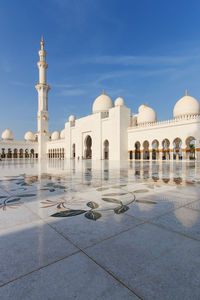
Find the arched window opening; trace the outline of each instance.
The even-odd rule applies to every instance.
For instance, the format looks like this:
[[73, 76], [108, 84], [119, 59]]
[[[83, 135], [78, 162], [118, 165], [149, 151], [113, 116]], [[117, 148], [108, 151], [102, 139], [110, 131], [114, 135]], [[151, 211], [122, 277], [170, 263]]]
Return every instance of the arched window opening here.
[[137, 141], [135, 144], [135, 159], [137, 160], [141, 158], [140, 147], [140, 142]]
[[91, 136], [88, 135], [85, 140], [85, 158], [87, 159], [91, 159], [92, 157], [92, 140]]

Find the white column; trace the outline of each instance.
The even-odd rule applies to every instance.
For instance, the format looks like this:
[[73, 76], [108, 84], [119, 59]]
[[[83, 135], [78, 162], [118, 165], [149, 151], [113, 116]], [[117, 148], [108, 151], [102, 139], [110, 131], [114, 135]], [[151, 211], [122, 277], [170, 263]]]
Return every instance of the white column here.
[[170, 150], [170, 160], [174, 161], [173, 160], [174, 149], [173, 148], [171, 149]]
[[163, 149], [162, 148], [158, 148], [158, 153], [157, 151], [158, 159], [158, 160], [162, 160], [163, 151], [162, 153]]
[[198, 140], [196, 140], [195, 151], [195, 157], [197, 161], [200, 161], [200, 141]]

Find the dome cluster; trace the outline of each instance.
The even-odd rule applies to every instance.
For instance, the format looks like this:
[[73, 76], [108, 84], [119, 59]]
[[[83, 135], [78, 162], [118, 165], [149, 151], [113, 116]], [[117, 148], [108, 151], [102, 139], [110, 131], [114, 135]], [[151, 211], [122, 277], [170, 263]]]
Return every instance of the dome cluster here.
[[55, 130], [51, 135], [50, 133], [51, 140], [55, 140], [53, 141], [61, 139], [65, 139], [65, 129], [64, 129], [60, 131], [60, 134], [58, 130]]
[[[186, 117], [190, 117], [200, 115], [200, 107], [199, 103], [196, 99], [192, 97], [187, 95], [187, 89], [186, 92], [185, 96], [178, 100], [174, 107], [173, 114], [174, 119], [181, 119]], [[138, 110], [138, 114], [134, 116], [137, 119], [136, 123], [133, 119], [134, 115], [133, 117], [132, 115], [132, 123], [140, 125], [144, 124], [157, 122], [157, 119], [156, 112], [151, 108], [146, 105], [141, 105]]]
[[[109, 111], [109, 109], [113, 108], [114, 106], [113, 100], [107, 95], [104, 92], [104, 90], [103, 90], [103, 94], [97, 97], [93, 103], [93, 105], [92, 110], [93, 114], [98, 113], [100, 112], [105, 113]], [[125, 105], [124, 102], [123, 98], [119, 97], [115, 100], [115, 106], [121, 106]]]
[[[200, 104], [195, 98], [188, 95], [186, 89], [186, 94], [180, 99], [176, 102], [173, 111], [173, 115], [175, 120], [186, 118], [190, 118], [191, 117], [200, 115]], [[124, 99], [120, 97], [116, 98], [115, 102], [108, 96], [103, 92], [103, 94], [96, 98], [93, 104], [92, 111], [93, 109], [93, 114], [98, 113], [107, 113], [110, 109], [114, 107], [125, 106]], [[157, 118], [155, 110], [147, 105], [141, 105], [138, 109], [138, 114], [136, 114], [131, 117], [131, 122], [132, 126], [142, 125], [149, 124], [157, 122]], [[65, 132], [65, 128], [60, 133], [57, 129], [51, 134], [44, 131], [48, 138], [52, 140], [66, 139]], [[14, 140], [14, 136], [12, 131], [7, 128], [2, 132], [1, 138], [5, 141], [10, 141]], [[35, 142], [37, 139], [37, 134], [35, 134], [29, 130], [24, 136], [25, 141], [30, 142]], [[74, 115], [70, 115], [68, 120], [73, 127], [76, 119]]]

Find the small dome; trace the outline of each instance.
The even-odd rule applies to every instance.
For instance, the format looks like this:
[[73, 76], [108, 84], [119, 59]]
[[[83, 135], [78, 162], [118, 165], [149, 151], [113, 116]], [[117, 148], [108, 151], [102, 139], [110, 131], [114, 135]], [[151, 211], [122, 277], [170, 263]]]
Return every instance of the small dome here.
[[60, 137], [59, 131], [58, 130], [54, 131], [51, 135], [51, 140], [58, 140]]
[[61, 139], [65, 139], [65, 129], [63, 129], [60, 133], [60, 137]]
[[141, 105], [138, 110], [137, 123], [139, 124], [152, 123], [157, 121], [157, 119], [155, 111], [151, 108], [147, 106], [143, 105]]
[[104, 90], [103, 93], [103, 94], [96, 98], [93, 104], [92, 110], [94, 115], [94, 113], [104, 112], [108, 112], [108, 110], [114, 106], [114, 104], [111, 98], [108, 96], [104, 94]]
[[14, 136], [11, 130], [7, 128], [7, 129], [3, 131], [2, 136], [1, 136], [3, 140], [13, 140], [14, 138]]
[[75, 116], [74, 115], [70, 115], [69, 118], [69, 122], [74, 122], [75, 120]]
[[173, 114], [175, 119], [181, 117], [185, 115], [199, 115], [200, 113], [200, 107], [199, 103], [196, 99], [192, 97], [187, 95], [187, 91], [186, 90], [186, 95], [179, 100], [177, 102], [174, 107]]
[[123, 98], [119, 97], [115, 100], [115, 106], [121, 106], [125, 105]]
[[30, 130], [25, 134], [24, 139], [27, 141], [35, 141], [36, 138], [34, 132], [33, 134]]

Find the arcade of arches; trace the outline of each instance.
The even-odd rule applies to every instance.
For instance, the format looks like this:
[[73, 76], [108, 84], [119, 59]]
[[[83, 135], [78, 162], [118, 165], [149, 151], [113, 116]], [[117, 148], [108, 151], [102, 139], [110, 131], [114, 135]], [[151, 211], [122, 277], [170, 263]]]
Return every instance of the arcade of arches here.
[[48, 158], [64, 158], [65, 153], [64, 152], [64, 148], [57, 148], [55, 149], [48, 149]]
[[3, 158], [36, 158], [38, 157], [38, 153], [37, 152], [36, 154], [34, 149], [22, 149], [13, 148], [15, 149], [7, 148], [9, 149], [3, 148], [1, 149], [0, 150], [0, 157]]
[[134, 149], [129, 151], [129, 159], [138, 160], [140, 159], [147, 160], [192, 160], [196, 159], [197, 152], [200, 152], [200, 148], [196, 148], [196, 140], [193, 136], [189, 136], [185, 141], [183, 141], [178, 137], [175, 139], [170, 143], [169, 139], [165, 138], [160, 142], [156, 139], [152, 141], [152, 143], [146, 140], [143, 142], [136, 141]]

